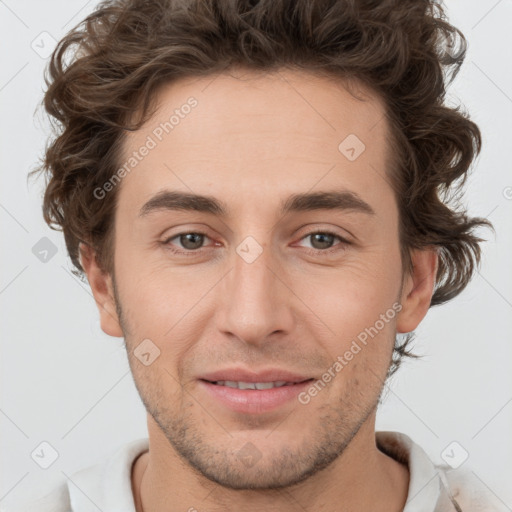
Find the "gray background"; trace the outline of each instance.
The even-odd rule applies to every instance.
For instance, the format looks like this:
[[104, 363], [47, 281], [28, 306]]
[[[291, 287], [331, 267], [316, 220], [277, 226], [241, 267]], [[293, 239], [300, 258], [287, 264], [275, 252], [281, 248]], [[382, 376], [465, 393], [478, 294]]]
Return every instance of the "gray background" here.
[[[146, 436], [145, 412], [133, 384], [121, 339], [110, 338], [100, 331], [96, 307], [88, 286], [71, 275], [62, 234], [50, 230], [41, 218], [42, 180], [27, 183], [27, 174], [41, 156], [49, 129], [43, 115], [33, 116], [44, 87], [43, 70], [49, 49], [76, 23], [94, 8], [97, 2], [46, 0], [42, 2], [0, 1], [1, 62], [0, 71], [0, 150], [1, 162], [0, 217], [2, 248], [0, 271], [1, 344], [1, 468], [0, 505], [7, 507], [44, 493], [77, 470], [97, 462], [128, 441]], [[435, 462], [442, 462], [442, 451], [455, 440], [454, 456], [470, 455], [464, 463], [512, 510], [512, 435], [512, 262], [512, 179], [510, 151], [512, 144], [512, 71], [509, 58], [512, 47], [512, 1], [450, 0], [446, 4], [450, 21], [463, 30], [469, 41], [469, 52], [462, 71], [449, 92], [450, 103], [460, 100], [483, 131], [484, 147], [468, 184], [466, 198], [472, 215], [488, 216], [498, 231], [484, 246], [483, 265], [466, 291], [451, 303], [431, 310], [417, 332], [417, 351], [426, 355], [421, 361], [407, 363], [394, 379], [378, 416], [377, 429], [403, 431], [420, 444]], [[51, 450], [40, 443], [49, 442], [59, 456], [47, 470], [39, 466], [50, 462]], [[54, 246], [56, 253], [48, 252], [45, 260], [43, 249]], [[40, 460], [31, 453], [46, 453]]]

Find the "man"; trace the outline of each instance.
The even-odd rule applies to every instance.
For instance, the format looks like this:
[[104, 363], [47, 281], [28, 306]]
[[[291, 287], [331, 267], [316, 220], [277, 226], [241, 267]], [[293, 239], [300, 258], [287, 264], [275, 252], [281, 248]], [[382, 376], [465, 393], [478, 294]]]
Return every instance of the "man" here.
[[[97, 466], [85, 469], [34, 505], [30, 510], [79, 511], [279, 510], [344, 511], [490, 511], [490, 498], [469, 472], [435, 465], [409, 437], [397, 432], [375, 432], [376, 411], [386, 379], [396, 371], [402, 357], [409, 355], [411, 335], [431, 307], [455, 297], [468, 284], [481, 254], [474, 228], [489, 222], [460, 214], [442, 201], [441, 193], [466, 174], [481, 145], [479, 128], [465, 116], [443, 104], [447, 70], [454, 76], [464, 57], [464, 38], [446, 21], [441, 6], [424, 0], [389, 2], [287, 0], [227, 2], [210, 0], [104, 1], [88, 19], [62, 40], [52, 57], [45, 107], [60, 124], [60, 132], [47, 150], [43, 168], [50, 178], [44, 200], [45, 220], [63, 229], [69, 253], [77, 271], [86, 275], [98, 306], [103, 332], [125, 339], [131, 371], [148, 415], [149, 438], [133, 442]], [[458, 53], [452, 42], [461, 39]]]

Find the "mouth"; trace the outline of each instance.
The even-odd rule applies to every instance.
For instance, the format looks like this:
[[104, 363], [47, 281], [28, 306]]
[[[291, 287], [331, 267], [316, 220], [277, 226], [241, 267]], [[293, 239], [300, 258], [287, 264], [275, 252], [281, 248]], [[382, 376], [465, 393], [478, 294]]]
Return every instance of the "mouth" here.
[[252, 415], [285, 410], [286, 406], [297, 400], [297, 396], [313, 382], [314, 378], [290, 375], [277, 380], [268, 380], [260, 376], [246, 376], [242, 379], [227, 380], [216, 377], [198, 379], [200, 387], [208, 396], [210, 402], [223, 409], [227, 409], [232, 412]]
[[219, 386], [223, 386], [235, 389], [246, 390], [265, 390], [287, 386], [293, 386], [304, 382], [308, 382], [313, 380], [312, 378], [297, 382], [278, 381], [262, 382], [227, 381], [229, 380], [210, 381], [203, 379], [202, 380], [211, 384]]

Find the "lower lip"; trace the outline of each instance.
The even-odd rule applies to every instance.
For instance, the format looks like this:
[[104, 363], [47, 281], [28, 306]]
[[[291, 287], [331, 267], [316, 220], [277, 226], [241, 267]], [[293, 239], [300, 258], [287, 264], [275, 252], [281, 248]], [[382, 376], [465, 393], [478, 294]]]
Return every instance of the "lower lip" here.
[[279, 407], [296, 398], [298, 394], [311, 384], [312, 379], [299, 383], [263, 390], [243, 390], [215, 384], [204, 380], [199, 380], [200, 385], [212, 396], [217, 400], [235, 412], [246, 413], [262, 413], [271, 411]]

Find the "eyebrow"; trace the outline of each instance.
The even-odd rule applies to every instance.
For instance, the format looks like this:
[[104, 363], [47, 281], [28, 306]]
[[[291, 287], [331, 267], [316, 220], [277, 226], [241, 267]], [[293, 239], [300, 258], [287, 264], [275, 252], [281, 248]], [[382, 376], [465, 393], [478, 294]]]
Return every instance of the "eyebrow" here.
[[[371, 215], [375, 214], [374, 209], [357, 194], [347, 190], [331, 191], [293, 194], [281, 203], [280, 208], [281, 216], [289, 213], [322, 210], [353, 211]], [[211, 196], [201, 195], [190, 193], [164, 190], [149, 199], [142, 207], [139, 213], [139, 217], [143, 217], [153, 212], [162, 210], [193, 211], [212, 214], [218, 216], [225, 217], [229, 215], [229, 209], [225, 203]]]

